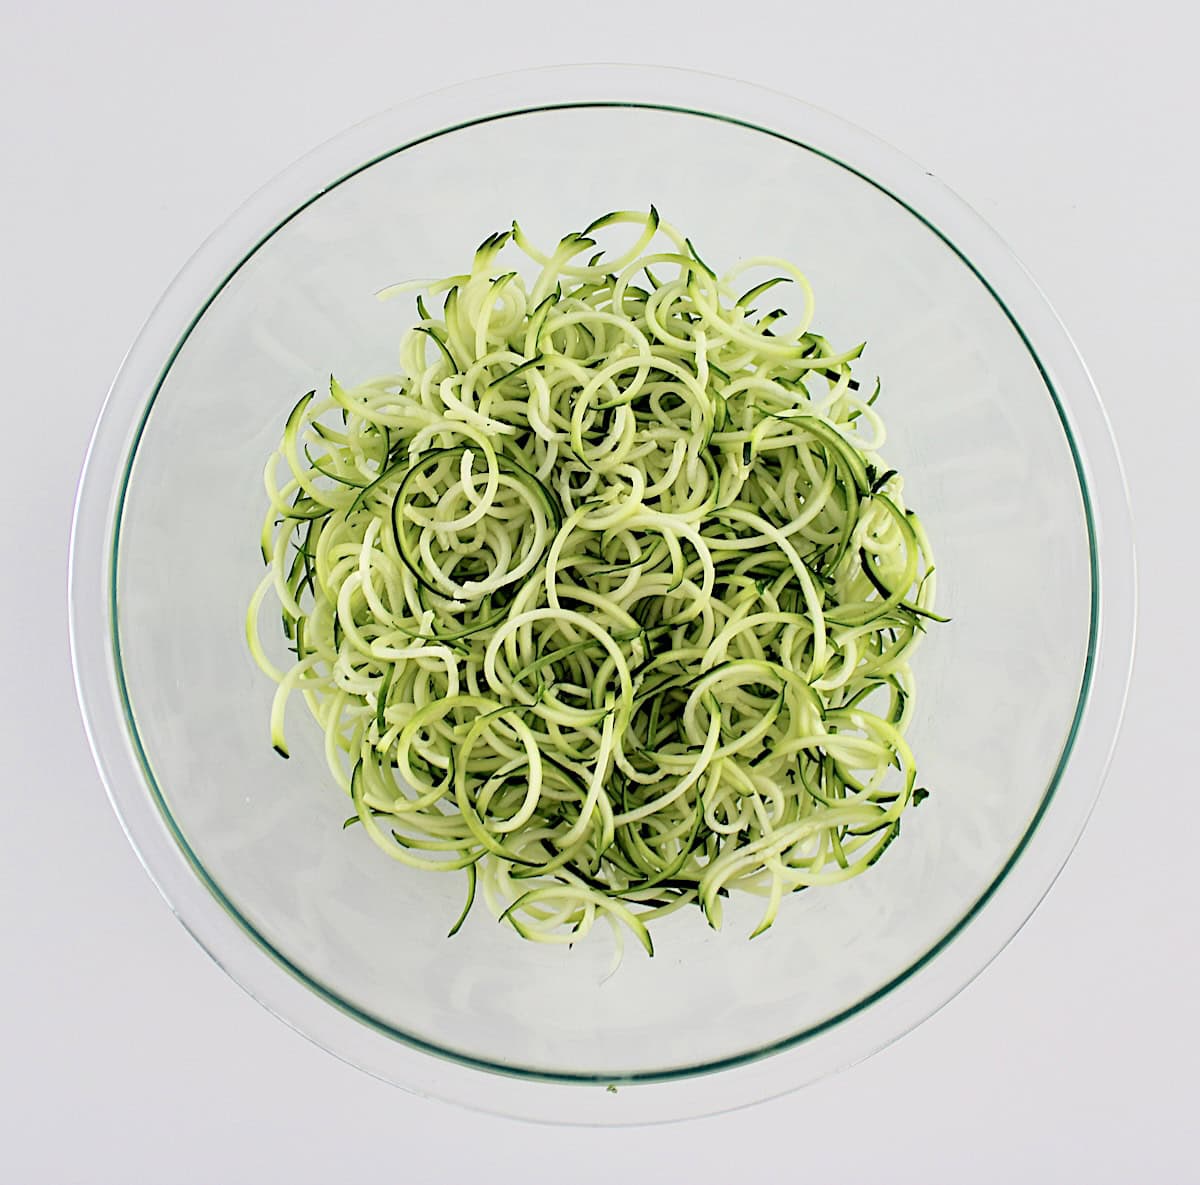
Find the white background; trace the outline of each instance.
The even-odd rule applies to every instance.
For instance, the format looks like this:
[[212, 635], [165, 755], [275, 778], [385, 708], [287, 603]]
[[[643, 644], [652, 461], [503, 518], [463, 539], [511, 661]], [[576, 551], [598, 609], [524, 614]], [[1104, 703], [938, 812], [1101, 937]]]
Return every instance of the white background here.
[[[0, 742], [5, 778], [0, 854], [0, 1180], [16, 1182], [484, 1182], [654, 1180], [697, 1182], [776, 1180], [906, 1183], [1200, 1181], [1196, 1148], [1200, 882], [1194, 850], [1198, 568], [1195, 541], [1198, 296], [1196, 8], [1171, 0], [1123, 4], [1056, 0], [707, 3], [549, 2], [407, 4], [405, 0], [20, 3], [4, 0], [0, 56], [0, 369], [4, 402]], [[1105, 792], [1076, 854], [1044, 905], [994, 965], [934, 1019], [865, 1064], [799, 1094], [719, 1119], [618, 1134], [532, 1127], [411, 1098], [336, 1061], [273, 1020], [217, 969], [171, 916], [125, 842], [93, 768], [73, 701], [65, 626], [66, 545], [75, 477], [107, 384], [153, 302], [197, 243], [245, 197], [298, 155], [351, 122], [427, 89], [496, 70], [569, 60], [654, 60], [728, 73], [790, 91], [869, 128], [925, 164], [990, 220], [1034, 272], [1076, 338], [1106, 400], [1128, 471], [1139, 533], [1142, 601], [1139, 650], [1127, 721]]]

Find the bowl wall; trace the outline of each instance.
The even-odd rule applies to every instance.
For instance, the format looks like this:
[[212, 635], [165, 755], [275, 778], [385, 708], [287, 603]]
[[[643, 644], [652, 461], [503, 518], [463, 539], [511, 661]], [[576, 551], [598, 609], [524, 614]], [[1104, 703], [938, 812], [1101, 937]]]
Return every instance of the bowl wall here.
[[[170, 823], [231, 909], [305, 978], [385, 1028], [466, 1058], [555, 1075], [625, 1077], [700, 1067], [784, 1043], [860, 1006], [916, 965], [976, 907], [1020, 845], [1048, 794], [1077, 716], [1090, 631], [1091, 570], [1083, 497], [1070, 441], [1045, 377], [1005, 308], [935, 229], [886, 192], [822, 153], [745, 125], [693, 113], [617, 105], [530, 111], [455, 129], [394, 152], [324, 192], [265, 240], [217, 291], [169, 365], [137, 444], [120, 520], [116, 581], [120, 661], [134, 725]], [[320, 733], [297, 700], [290, 714], [291, 762], [272, 753], [266, 727], [271, 690], [248, 658], [241, 611], [261, 572], [256, 535], [265, 503], [260, 475], [289, 408], [305, 390], [395, 371], [398, 338], [413, 316], [410, 299], [380, 303], [372, 293], [394, 281], [461, 271], [479, 241], [517, 216], [530, 237], [547, 245], [608, 210], [656, 204], [720, 271], [753, 254], [781, 254], [806, 270], [817, 292], [817, 327], [840, 348], [868, 341], [856, 374], [884, 382], [879, 407], [891, 433], [882, 452], [906, 477], [906, 498], [923, 517], [938, 556], [941, 602], [953, 624], [935, 629], [916, 659], [918, 709], [910, 735], [929, 801], [905, 820], [902, 837], [867, 876], [788, 900], [774, 929], [749, 943], [758, 901], [735, 902], [719, 935], [691, 910], [659, 924], [653, 962], [633, 948], [610, 978], [611, 948], [602, 933], [570, 952], [523, 943], [480, 908], [453, 942], [443, 937], [461, 905], [462, 878], [416, 872], [383, 859], [360, 829], [340, 830], [349, 805], [327, 776]]]

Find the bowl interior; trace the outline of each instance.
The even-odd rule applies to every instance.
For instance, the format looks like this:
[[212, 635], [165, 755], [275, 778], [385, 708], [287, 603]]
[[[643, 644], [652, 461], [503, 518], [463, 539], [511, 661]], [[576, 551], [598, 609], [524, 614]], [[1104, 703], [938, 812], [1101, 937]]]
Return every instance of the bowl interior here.
[[[164, 814], [221, 901], [285, 963], [337, 1004], [395, 1035], [471, 1061], [568, 1077], [637, 1077], [686, 1071], [777, 1047], [847, 1015], [911, 972], [975, 909], [1018, 851], [1050, 793], [1074, 727], [1089, 640], [1092, 581], [1082, 488], [1067, 431], [1040, 366], [1011, 318], [964, 258], [909, 208], [836, 161], [777, 135], [695, 112], [586, 104], [510, 115], [456, 128], [398, 149], [321, 193], [266, 239], [215, 292], [168, 365], [137, 443], [120, 511], [115, 583], [120, 663], [132, 722]], [[773, 930], [748, 942], [759, 902], [733, 903], [719, 935], [693, 910], [663, 920], [653, 961], [632, 945], [615, 975], [603, 931], [570, 951], [524, 943], [479, 908], [454, 940], [444, 937], [462, 903], [462, 879], [413, 871], [383, 858], [359, 829], [341, 830], [349, 806], [326, 772], [320, 732], [296, 703], [289, 718], [290, 762], [271, 752], [266, 721], [272, 690], [248, 657], [242, 629], [245, 602], [262, 573], [256, 538], [265, 504], [261, 472], [289, 408], [306, 389], [393, 372], [410, 303], [377, 301], [372, 293], [398, 280], [458, 272], [481, 239], [518, 217], [532, 239], [549, 244], [608, 210], [655, 203], [720, 271], [748, 255], [781, 254], [805, 269], [817, 291], [817, 328], [839, 345], [869, 342], [857, 373], [882, 378], [887, 460], [906, 476], [906, 498], [922, 515], [938, 556], [940, 606], [954, 621], [932, 634], [916, 658], [917, 710], [910, 738], [929, 797], [878, 866], [850, 883], [790, 898]]]

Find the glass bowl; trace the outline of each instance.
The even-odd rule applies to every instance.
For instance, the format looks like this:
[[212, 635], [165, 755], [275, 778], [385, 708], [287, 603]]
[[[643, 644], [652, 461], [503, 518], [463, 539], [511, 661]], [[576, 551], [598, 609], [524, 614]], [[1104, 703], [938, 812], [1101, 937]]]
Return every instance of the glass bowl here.
[[[1115, 448], [1089, 375], [1045, 298], [996, 236], [936, 179], [893, 150], [828, 114], [764, 89], [681, 71], [605, 65], [488, 78], [411, 102], [354, 128], [312, 153], [252, 198], [195, 255], [156, 307], [115, 380], [96, 429], [77, 497], [70, 582], [72, 642], [79, 696], [98, 766], [133, 846], [181, 921], [238, 983], [303, 1034], [367, 1071], [412, 1090], [507, 1114], [552, 1121], [646, 1122], [724, 1110], [792, 1089], [866, 1056], [911, 1028], [963, 987], [1010, 939], [1052, 883], [1084, 825], [1106, 768], [1122, 711], [1131, 660], [1135, 596], [1131, 521]], [[611, 951], [600, 935], [568, 951], [525, 943], [478, 909], [453, 941], [444, 936], [460, 905], [461, 884], [384, 860], [359, 829], [341, 830], [348, 806], [327, 778], [318, 730], [295, 714], [290, 763], [272, 753], [266, 724], [272, 688], [255, 669], [243, 639], [243, 608], [260, 575], [261, 469], [297, 396], [335, 374], [354, 381], [392, 370], [408, 310], [372, 294], [399, 279], [453, 273], [485, 235], [518, 217], [532, 238], [552, 241], [608, 210], [653, 204], [725, 267], [748, 255], [776, 254], [798, 262], [815, 284], [819, 329], [836, 343], [870, 343], [859, 369], [882, 376], [889, 456], [939, 552], [940, 605], [954, 622], [933, 632], [915, 661], [919, 703], [910, 736], [930, 798], [867, 876], [788, 899], [773, 930], [748, 942], [751, 916], [732, 908], [719, 934], [693, 910], [663, 919], [653, 960], [636, 951], [608, 978]]]

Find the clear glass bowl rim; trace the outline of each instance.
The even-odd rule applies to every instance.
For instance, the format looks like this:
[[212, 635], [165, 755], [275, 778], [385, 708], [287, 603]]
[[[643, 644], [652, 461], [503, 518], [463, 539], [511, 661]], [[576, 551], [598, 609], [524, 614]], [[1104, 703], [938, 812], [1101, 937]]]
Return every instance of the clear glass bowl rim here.
[[[1082, 831], [1103, 781], [1123, 713], [1133, 655], [1136, 597], [1132, 520], [1119, 458], [1098, 394], [1069, 336], [1041, 292], [1002, 241], [966, 205], [920, 166], [861, 130], [794, 98], [731, 79], [662, 67], [599, 65], [552, 67], [476, 80], [412, 100], [357, 125], [311, 152], [260, 190], [200, 247], [153, 310], [111, 385], [90, 444], [75, 502], [69, 580], [71, 646], [77, 692], [93, 754], [116, 812], [139, 858], [177, 916], [209, 954], [251, 995], [317, 1044], [387, 1081], [477, 1107], [531, 1118], [579, 1122], [643, 1122], [728, 1109], [795, 1088], [869, 1055], [918, 1024], [970, 982], [1011, 939], [1053, 883]], [[226, 284], [263, 244], [324, 193], [389, 156], [467, 126], [540, 110], [594, 106], [664, 109], [738, 124], [824, 156], [902, 204], [952, 250], [995, 298], [1034, 359], [1057, 409], [1079, 478], [1089, 536], [1092, 596], [1089, 648], [1073, 728], [1038, 812], [999, 876], [940, 942], [889, 983], [841, 1014], [777, 1043], [716, 1062], [620, 1078], [621, 1093], [563, 1090], [563, 1086], [613, 1086], [612, 1076], [557, 1074], [482, 1061], [394, 1029], [334, 995], [265, 941], [212, 881], [171, 818], [138, 739], [122, 676], [116, 609], [116, 558], [126, 483], [149, 410], [184, 341]]]

